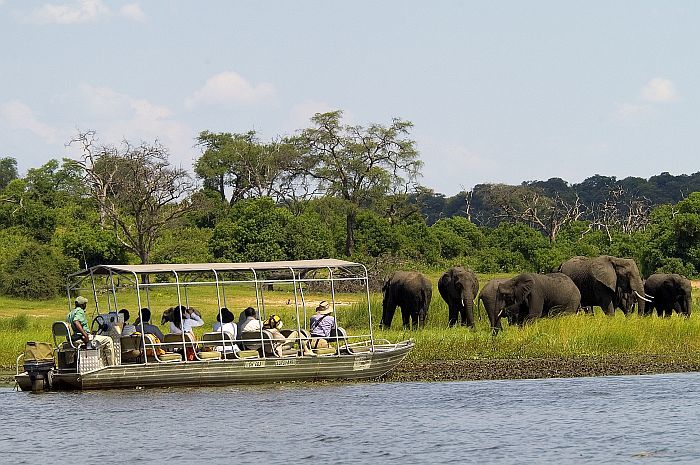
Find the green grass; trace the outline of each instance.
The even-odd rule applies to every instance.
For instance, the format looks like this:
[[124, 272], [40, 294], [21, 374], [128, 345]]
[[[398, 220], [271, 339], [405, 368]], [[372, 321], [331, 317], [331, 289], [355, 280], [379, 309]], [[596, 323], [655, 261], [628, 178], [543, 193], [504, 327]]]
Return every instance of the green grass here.
[[[487, 318], [482, 309], [478, 315], [475, 329], [447, 328], [447, 307], [438, 294], [433, 278], [435, 291], [426, 328], [420, 331], [405, 331], [401, 329], [400, 309], [393, 318], [393, 329], [385, 331], [377, 329], [381, 316], [381, 293], [370, 294], [375, 337], [396, 341], [413, 337], [417, 345], [407, 359], [413, 361], [487, 359], [522, 357], [557, 357], [660, 354], [673, 355], [700, 354], [700, 300], [695, 297], [692, 317], [687, 319], [676, 316], [669, 318], [625, 316], [619, 312], [613, 317], [606, 317], [597, 309], [595, 316], [580, 314], [538, 320], [521, 328], [504, 326], [504, 332], [492, 338]], [[54, 321], [64, 319], [69, 307], [64, 298], [47, 301], [28, 301], [0, 297], [0, 368], [14, 368], [15, 359], [28, 340], [51, 341], [50, 325]], [[363, 294], [340, 294], [336, 296], [339, 323], [352, 334], [368, 334], [367, 305]], [[265, 291], [267, 314], [278, 313], [287, 327], [295, 327], [294, 294], [283, 286], [276, 286], [275, 291]], [[209, 330], [216, 317], [217, 302], [215, 290], [199, 287], [188, 292], [191, 304], [202, 311], [206, 326], [197, 329], [198, 336]], [[228, 287], [226, 304], [236, 315], [246, 306], [255, 304], [255, 293], [250, 288]], [[160, 315], [165, 308], [178, 304], [174, 290], [160, 289], [151, 293], [151, 306], [154, 324], [160, 323]], [[128, 293], [118, 293], [118, 308], [127, 307], [132, 313], [132, 321], [136, 316], [136, 298]], [[321, 300], [331, 300], [327, 293], [306, 293], [307, 317], [313, 312], [313, 305]], [[107, 309], [107, 295], [102, 295], [99, 299], [101, 310]], [[95, 306], [91, 298], [87, 314], [93, 314]]]

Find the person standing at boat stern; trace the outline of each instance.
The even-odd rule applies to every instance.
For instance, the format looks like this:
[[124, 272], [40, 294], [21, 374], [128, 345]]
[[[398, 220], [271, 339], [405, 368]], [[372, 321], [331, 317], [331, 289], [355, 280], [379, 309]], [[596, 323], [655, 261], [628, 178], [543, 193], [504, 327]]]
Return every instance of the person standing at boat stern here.
[[310, 317], [310, 323], [311, 336], [312, 340], [311, 345], [313, 349], [329, 347], [328, 339], [330, 338], [332, 333], [336, 328], [336, 321], [332, 314], [333, 310], [327, 301], [321, 301], [316, 309], [316, 313]]
[[85, 311], [89, 299], [79, 295], [75, 300], [75, 307], [67, 316], [66, 321], [70, 324], [73, 331], [72, 339], [75, 341], [81, 340], [87, 345], [92, 340], [97, 342], [103, 357], [106, 358], [108, 365], [113, 365], [115, 360], [114, 343], [111, 337], [102, 335], [94, 335], [89, 332], [89, 327]]

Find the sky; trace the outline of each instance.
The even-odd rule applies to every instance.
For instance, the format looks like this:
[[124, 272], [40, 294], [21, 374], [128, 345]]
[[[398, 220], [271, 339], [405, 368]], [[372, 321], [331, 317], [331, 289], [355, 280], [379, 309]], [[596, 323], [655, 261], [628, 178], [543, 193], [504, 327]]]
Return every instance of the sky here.
[[78, 156], [77, 147], [65, 145], [81, 131], [96, 130], [100, 143], [159, 141], [169, 149], [172, 162], [188, 169], [201, 153], [194, 143], [199, 132], [257, 132], [264, 141], [288, 135], [309, 125], [313, 113], [342, 109], [348, 124], [389, 124], [394, 116], [414, 122], [412, 135], [424, 163], [421, 184], [449, 196], [480, 183], [515, 183], [559, 177], [575, 184], [592, 175], [648, 177], [666, 171], [675, 175], [700, 171], [700, 1], [462, 1], [356, 0], [343, 2], [322, 0], [266, 1], [0, 0], [0, 157], [16, 157], [20, 174], [49, 160]]

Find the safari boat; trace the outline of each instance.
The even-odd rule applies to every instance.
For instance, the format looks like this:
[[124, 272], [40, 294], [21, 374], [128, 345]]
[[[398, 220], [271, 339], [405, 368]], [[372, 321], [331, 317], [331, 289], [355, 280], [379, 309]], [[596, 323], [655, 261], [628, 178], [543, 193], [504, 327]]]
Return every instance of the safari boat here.
[[[71, 390], [182, 386], [205, 386], [315, 380], [360, 380], [378, 378], [390, 371], [407, 356], [414, 345], [412, 339], [396, 343], [374, 338], [367, 269], [362, 264], [334, 259], [244, 263], [105, 265], [92, 267], [70, 276], [67, 291], [69, 312], [77, 295], [89, 296], [94, 304], [91, 333], [107, 335], [114, 341], [114, 364], [108, 364], [99, 346], [74, 342], [70, 324], [59, 320], [52, 325], [53, 342], [28, 342], [24, 353], [18, 356], [16, 381], [21, 390]], [[221, 321], [222, 309], [232, 305], [254, 307], [260, 319], [277, 312], [290, 324], [295, 336], [281, 347], [267, 329], [233, 335], [224, 331], [209, 332], [195, 339], [189, 332], [165, 335], [163, 342], [150, 335], [138, 323], [134, 334], [126, 335], [124, 318], [118, 309], [131, 307], [142, 322], [144, 309], [161, 305], [165, 298], [172, 306], [163, 312], [162, 325], [175, 312], [195, 308], [193, 304], [211, 306]], [[311, 293], [324, 296], [338, 327], [326, 341], [327, 348], [314, 349], [308, 326], [309, 317], [316, 309]], [[339, 326], [345, 317], [356, 321], [360, 312], [366, 319], [369, 334], [351, 335]], [[346, 292], [359, 290], [361, 298], [354, 306], [336, 299]]]

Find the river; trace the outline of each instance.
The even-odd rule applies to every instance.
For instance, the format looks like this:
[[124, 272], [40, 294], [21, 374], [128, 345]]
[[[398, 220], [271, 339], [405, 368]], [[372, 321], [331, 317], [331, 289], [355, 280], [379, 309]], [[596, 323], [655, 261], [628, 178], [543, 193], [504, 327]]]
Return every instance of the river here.
[[432, 383], [297, 384], [223, 388], [159, 389], [37, 394], [16, 392], [6, 387], [0, 388], [0, 462], [9, 463], [96, 464], [145, 462], [175, 464], [205, 462], [211, 464], [314, 462], [320, 464], [377, 463], [399, 464], [416, 463], [446, 464], [451, 463], [700, 463], [700, 373], [667, 375], [533, 380]]

